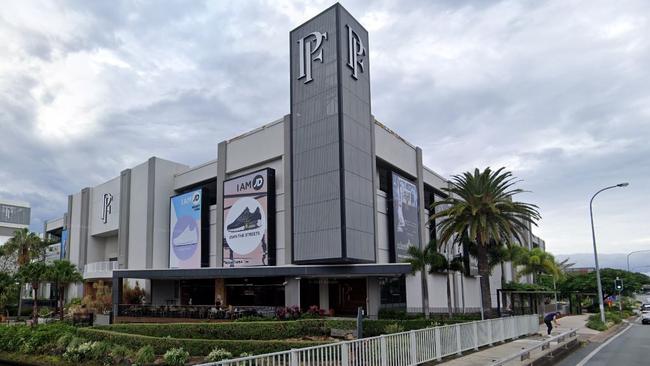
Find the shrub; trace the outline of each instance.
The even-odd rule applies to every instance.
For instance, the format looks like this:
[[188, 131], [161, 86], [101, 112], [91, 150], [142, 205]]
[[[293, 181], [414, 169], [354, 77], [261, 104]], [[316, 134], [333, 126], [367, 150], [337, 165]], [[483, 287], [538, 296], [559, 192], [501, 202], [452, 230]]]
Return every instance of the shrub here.
[[153, 363], [156, 359], [153, 347], [151, 345], [147, 345], [142, 347], [137, 351], [137, 352], [134, 360], [136, 364], [141, 365], [145, 365]]
[[74, 327], [60, 323], [53, 323], [51, 324], [41, 325], [33, 327], [23, 325], [5, 326], [0, 326], [0, 351], [4, 351], [13, 352], [20, 351], [24, 353], [40, 353], [56, 347], [57, 340], [64, 334], [76, 334], [76, 330]]
[[240, 358], [253, 356], [254, 355], [251, 351], [251, 353], [245, 352], [243, 352], [239, 354], [239, 356]]
[[195, 339], [183, 339], [167, 337], [154, 337], [139, 335], [114, 332], [90, 328], [81, 328], [78, 333], [89, 340], [101, 341], [105, 341], [110, 343], [127, 347], [131, 349], [137, 349], [146, 345], [151, 345], [156, 354], [164, 354], [168, 349], [181, 347], [188, 351], [192, 356], [202, 356], [206, 355], [215, 348], [222, 348], [227, 350], [233, 354], [239, 354], [243, 352], [269, 353], [287, 350], [294, 348], [298, 348], [314, 346], [328, 343], [330, 342], [300, 341], [260, 340], [229, 340]]
[[173, 348], [169, 350], [164, 354], [163, 358], [166, 364], [172, 366], [184, 366], [189, 358], [189, 353], [182, 348]]
[[52, 315], [52, 310], [48, 307], [44, 306], [44, 307], [39, 308], [38, 312], [38, 316], [41, 317], [47, 317], [51, 315]]
[[600, 331], [603, 331], [607, 329], [607, 326], [599, 319], [589, 319], [586, 325], [589, 328]]
[[210, 352], [205, 358], [206, 363], [207, 362], [217, 362], [223, 360], [232, 358], [233, 354], [229, 352], [224, 349], [220, 348], [216, 348]]
[[88, 355], [86, 356], [90, 359], [99, 361], [103, 364], [112, 364], [112, 360], [110, 356], [111, 350], [111, 345], [106, 342], [100, 341], [98, 342], [94, 342]]
[[131, 353], [130, 349], [123, 345], [114, 345], [109, 355], [113, 363], [116, 364], [128, 363], [129, 358], [131, 354]]
[[67, 347], [66, 351], [63, 355], [63, 358], [71, 362], [78, 364], [85, 360], [85, 359], [90, 358], [89, 356], [95, 343], [96, 342], [85, 342], [78, 345], [72, 345]]
[[398, 324], [397, 323], [393, 323], [385, 326], [383, 332], [384, 334], [388, 334], [404, 332], [404, 328]]
[[74, 337], [72, 334], [65, 334], [63, 335], [57, 339], [56, 343], [55, 352], [58, 353], [63, 353], [70, 343]]

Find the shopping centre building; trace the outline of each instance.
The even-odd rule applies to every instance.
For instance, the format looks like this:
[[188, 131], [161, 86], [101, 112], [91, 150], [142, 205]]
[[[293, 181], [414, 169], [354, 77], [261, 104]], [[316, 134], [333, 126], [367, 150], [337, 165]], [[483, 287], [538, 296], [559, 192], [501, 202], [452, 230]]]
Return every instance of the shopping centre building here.
[[[153, 305], [204, 305], [273, 307], [298, 305], [304, 308], [315, 305], [339, 315], [354, 314], [362, 306], [369, 316], [376, 316], [380, 308], [397, 308], [422, 311], [422, 279], [404, 261], [408, 246], [423, 246], [436, 234], [435, 225], [429, 223], [429, 206], [444, 196], [448, 181], [423, 164], [423, 151], [398, 135], [372, 116], [370, 98], [370, 52], [367, 31], [338, 3], [290, 32], [291, 93], [290, 114], [242, 135], [217, 143], [217, 158], [195, 167], [155, 157], [121, 172], [111, 180], [68, 196], [68, 208], [63, 218], [46, 223], [45, 232], [61, 238], [61, 255], [83, 269], [84, 284], [71, 286], [67, 298], [92, 295], [95, 282], [102, 281], [112, 286], [114, 311], [118, 312], [124, 283], [136, 281], [147, 290], [146, 303]], [[446, 275], [452, 283], [452, 306], [475, 312], [481, 304], [475, 262], [470, 260], [464, 272], [428, 276], [429, 303], [432, 311], [447, 311]], [[501, 288], [501, 267], [496, 267], [491, 278], [493, 302], [496, 306], [496, 289]], [[449, 257], [463, 254], [463, 248], [451, 242], [440, 250]], [[505, 280], [513, 279], [513, 267], [506, 266]], [[532, 246], [533, 233], [523, 245]]]

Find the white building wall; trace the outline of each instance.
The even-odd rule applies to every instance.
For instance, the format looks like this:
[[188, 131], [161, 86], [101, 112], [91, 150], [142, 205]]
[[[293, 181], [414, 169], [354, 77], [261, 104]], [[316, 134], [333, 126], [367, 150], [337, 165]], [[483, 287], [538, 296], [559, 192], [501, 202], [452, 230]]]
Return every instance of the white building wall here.
[[414, 147], [403, 140], [397, 135], [386, 129], [376, 124], [374, 125], [375, 135], [375, 142], [376, 156], [379, 158], [400, 169], [414, 177], [417, 177], [416, 155], [416, 151]]
[[378, 243], [377, 258], [377, 263], [389, 263], [390, 259], [390, 250], [389, 246], [390, 240], [389, 235], [388, 206], [388, 201], [386, 195], [383, 191], [377, 190], [377, 225], [376, 234]]
[[128, 262], [128, 269], [145, 269], [147, 256], [146, 250], [147, 202], [148, 168], [148, 163], [146, 162], [133, 168], [131, 172], [131, 183], [130, 204], [129, 227]]
[[151, 162], [155, 164], [155, 175], [153, 213], [153, 231], [151, 234], [153, 237], [153, 249], [152, 268], [169, 268], [169, 249], [170, 203], [170, 197], [174, 195], [174, 176], [180, 172], [187, 169], [187, 166], [179, 164], [163, 159], [156, 158]]

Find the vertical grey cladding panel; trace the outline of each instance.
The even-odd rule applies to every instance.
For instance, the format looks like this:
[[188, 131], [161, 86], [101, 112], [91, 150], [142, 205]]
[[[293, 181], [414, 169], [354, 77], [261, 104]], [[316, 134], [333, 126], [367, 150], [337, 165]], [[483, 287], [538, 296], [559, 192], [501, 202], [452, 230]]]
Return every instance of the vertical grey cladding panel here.
[[[339, 67], [342, 73], [341, 79], [343, 142], [344, 167], [346, 179], [344, 188], [346, 220], [346, 253], [348, 258], [366, 261], [375, 261], [374, 201], [372, 194], [374, 187], [372, 179], [373, 161], [371, 153], [372, 133], [369, 74], [370, 70], [368, 51], [369, 44], [367, 32], [345, 9], [341, 8], [339, 26], [340, 37], [346, 41], [341, 43], [341, 57]], [[357, 55], [356, 63], [354, 53], [362, 48], [364, 51]], [[365, 195], [361, 192], [372, 192]], [[355, 49], [355, 43], [360, 46]]]
[[290, 33], [291, 73], [291, 123], [293, 215], [293, 261], [375, 261], [374, 195], [372, 144], [372, 127], [370, 111], [368, 40], [367, 32], [340, 4], [336, 4]]
[[[336, 19], [336, 8], [332, 7], [320, 15], [291, 32], [290, 38], [291, 70], [291, 108], [293, 223], [293, 256], [295, 261], [308, 261], [337, 258], [342, 256], [341, 235], [341, 194], [339, 172], [340, 140], [338, 94]], [[311, 68], [311, 81], [307, 80], [310, 75], [301, 76], [300, 41], [302, 40], [304, 55], [302, 69]], [[312, 32], [317, 32], [321, 35], [327, 34], [325, 38], [317, 38]], [[321, 42], [317, 48], [317, 41]]]

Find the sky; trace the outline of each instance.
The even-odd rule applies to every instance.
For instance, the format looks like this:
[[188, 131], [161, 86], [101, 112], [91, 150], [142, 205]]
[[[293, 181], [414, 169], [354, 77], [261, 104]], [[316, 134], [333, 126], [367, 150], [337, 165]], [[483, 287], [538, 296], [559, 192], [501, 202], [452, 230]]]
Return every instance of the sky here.
[[[446, 177], [477, 168], [504, 166], [522, 181], [517, 186], [528, 191], [516, 199], [537, 204], [543, 217], [534, 232], [546, 240], [548, 251], [567, 254], [592, 251], [588, 199], [600, 188], [626, 181], [631, 186], [603, 192], [594, 202], [594, 216], [600, 253], [622, 253], [650, 248], [650, 36], [650, 1], [353, 1], [341, 2], [369, 31], [372, 113], [378, 120], [424, 151], [424, 164]], [[155, 156], [194, 166], [215, 158], [217, 143], [289, 114], [289, 31], [331, 5], [331, 1], [298, 2], [282, 0], [256, 1], [16, 1], [5, 1], [0, 9], [0, 198], [25, 201], [32, 205], [32, 230], [42, 231], [43, 220], [60, 217], [67, 208], [67, 195], [116, 177], [121, 171]]]

